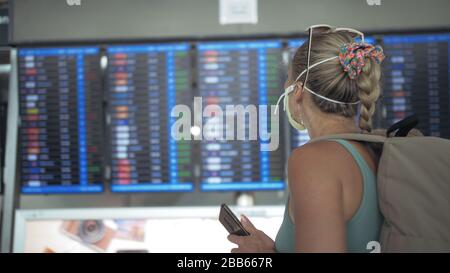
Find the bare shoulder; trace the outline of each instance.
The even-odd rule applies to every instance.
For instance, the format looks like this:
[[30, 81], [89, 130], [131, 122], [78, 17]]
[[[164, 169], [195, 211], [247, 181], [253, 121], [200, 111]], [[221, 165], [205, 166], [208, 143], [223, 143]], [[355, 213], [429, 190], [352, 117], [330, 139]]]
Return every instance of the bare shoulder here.
[[317, 142], [308, 143], [300, 147], [295, 149], [291, 154], [289, 158], [289, 163], [303, 163], [300, 165], [309, 167], [318, 166], [318, 167], [323, 166], [323, 164], [316, 164], [319, 163], [324, 163], [334, 161], [339, 158], [342, 158], [342, 155], [345, 154], [345, 150], [342, 149], [341, 145], [333, 141], [319, 141]]
[[340, 175], [347, 162], [351, 162], [347, 152], [341, 147], [341, 145], [333, 141], [320, 141], [306, 144], [294, 150], [291, 154], [288, 161], [288, 167], [289, 183], [291, 187], [292, 182], [311, 183], [318, 180], [323, 181], [335, 181]]

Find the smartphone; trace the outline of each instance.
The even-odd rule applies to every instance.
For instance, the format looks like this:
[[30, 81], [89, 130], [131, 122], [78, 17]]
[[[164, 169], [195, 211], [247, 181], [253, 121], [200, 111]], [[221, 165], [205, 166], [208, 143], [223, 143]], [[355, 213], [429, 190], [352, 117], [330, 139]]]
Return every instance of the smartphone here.
[[251, 234], [247, 231], [246, 231], [242, 224], [231, 210], [226, 204], [222, 204], [221, 207], [219, 216], [219, 220], [222, 224], [227, 230], [230, 234], [241, 236], [248, 236]]

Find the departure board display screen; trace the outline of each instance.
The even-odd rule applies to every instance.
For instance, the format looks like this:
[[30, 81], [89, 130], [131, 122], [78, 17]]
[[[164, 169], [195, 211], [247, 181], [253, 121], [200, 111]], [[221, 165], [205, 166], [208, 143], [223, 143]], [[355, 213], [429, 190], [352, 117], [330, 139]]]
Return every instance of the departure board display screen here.
[[20, 152], [20, 172], [22, 184], [22, 192], [28, 194], [61, 193], [86, 193], [101, 192], [103, 187], [101, 142], [103, 138], [102, 133], [102, 97], [99, 49], [95, 47], [69, 47], [67, 48], [24, 48], [18, 50], [20, 113], [21, 118], [19, 146]]
[[[281, 66], [282, 62], [282, 46], [279, 40], [261, 41], [244, 41], [206, 42], [197, 44], [197, 76], [198, 92], [204, 108], [213, 105], [224, 111], [228, 116], [227, 106], [237, 106], [248, 107], [266, 105], [275, 105], [282, 88]], [[259, 124], [250, 124], [250, 114], [239, 121], [234, 126], [215, 116], [208, 117], [204, 123], [210, 125], [216, 123], [219, 127], [223, 125], [222, 136], [218, 138], [207, 134], [215, 134], [204, 129], [204, 138], [200, 143], [200, 178], [202, 191], [218, 191], [273, 190], [280, 190], [284, 188], [284, 154], [283, 141], [279, 141], [279, 147], [271, 152], [261, 148], [267, 141], [259, 136], [256, 140], [251, 138], [250, 131], [256, 127], [281, 132], [279, 121], [272, 127], [269, 120], [269, 110], [264, 113], [258, 113]], [[245, 131], [246, 136], [245, 140], [238, 140], [236, 131], [235, 138], [228, 138], [231, 128]]]
[[424, 135], [450, 138], [449, 101], [450, 56], [449, 51], [450, 34], [415, 34], [413, 35], [388, 35], [383, 37], [383, 45], [387, 57], [383, 66], [384, 86], [384, 104], [386, 108], [386, 122], [388, 126], [414, 113], [418, 115], [419, 121], [418, 128]]
[[111, 191], [117, 192], [193, 191], [193, 168], [191, 142], [186, 140], [177, 141], [171, 137], [171, 128], [177, 118], [171, 117], [171, 109], [178, 104], [191, 105], [193, 99], [190, 45], [184, 44], [126, 45], [112, 46], [107, 48], [108, 64], [107, 83], [108, 81], [111, 152]]

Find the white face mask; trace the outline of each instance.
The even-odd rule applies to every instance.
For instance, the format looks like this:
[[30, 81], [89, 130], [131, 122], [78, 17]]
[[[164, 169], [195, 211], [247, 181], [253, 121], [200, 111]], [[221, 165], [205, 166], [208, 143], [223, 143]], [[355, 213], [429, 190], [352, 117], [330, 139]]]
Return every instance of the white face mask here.
[[288, 120], [291, 125], [291, 126], [300, 131], [302, 131], [306, 129], [304, 125], [303, 124], [296, 121], [292, 115], [289, 105], [289, 100], [288, 102], [289, 97], [290, 96], [286, 95], [284, 97], [284, 103], [285, 107], [287, 104], [286, 110], [286, 114], [288, 118]]

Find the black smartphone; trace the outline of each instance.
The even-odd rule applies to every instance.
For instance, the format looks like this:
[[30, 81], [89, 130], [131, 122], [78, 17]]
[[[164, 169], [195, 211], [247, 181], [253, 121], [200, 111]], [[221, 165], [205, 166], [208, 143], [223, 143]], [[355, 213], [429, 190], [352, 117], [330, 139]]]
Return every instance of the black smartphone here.
[[226, 204], [222, 204], [221, 207], [219, 216], [219, 220], [222, 224], [227, 230], [230, 234], [241, 236], [248, 236], [251, 234], [247, 231], [246, 231], [242, 224], [231, 210]]

